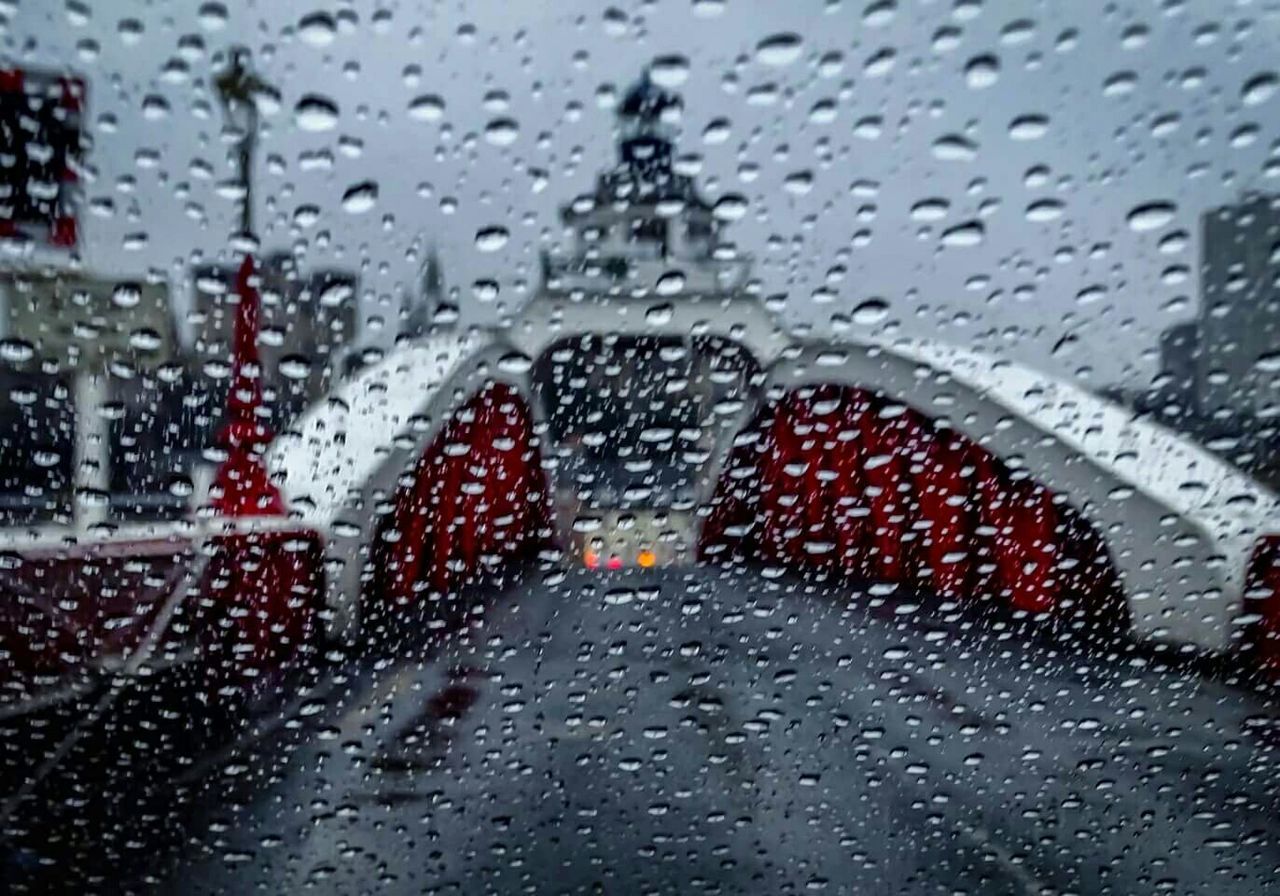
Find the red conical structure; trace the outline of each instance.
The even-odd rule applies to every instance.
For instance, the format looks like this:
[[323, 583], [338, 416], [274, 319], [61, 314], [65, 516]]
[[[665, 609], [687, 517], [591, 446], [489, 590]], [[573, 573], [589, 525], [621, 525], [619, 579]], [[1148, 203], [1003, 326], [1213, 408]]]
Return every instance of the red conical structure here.
[[270, 481], [261, 455], [273, 434], [258, 416], [262, 405], [261, 370], [258, 342], [261, 296], [254, 283], [255, 265], [251, 255], [246, 255], [237, 274], [236, 288], [239, 298], [233, 335], [232, 382], [227, 401], [225, 422], [218, 436], [218, 445], [228, 453], [213, 479], [212, 506], [218, 515], [236, 517], [284, 514], [285, 509], [280, 491]]

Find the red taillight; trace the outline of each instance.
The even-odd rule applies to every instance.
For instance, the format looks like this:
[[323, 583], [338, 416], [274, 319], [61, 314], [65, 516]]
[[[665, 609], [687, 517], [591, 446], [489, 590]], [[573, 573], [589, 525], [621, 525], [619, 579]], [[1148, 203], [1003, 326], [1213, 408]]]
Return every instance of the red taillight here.
[[1274, 673], [1280, 673], [1280, 534], [1262, 537], [1255, 546], [1247, 571], [1245, 587], [1245, 614], [1257, 618], [1251, 639], [1261, 666]]

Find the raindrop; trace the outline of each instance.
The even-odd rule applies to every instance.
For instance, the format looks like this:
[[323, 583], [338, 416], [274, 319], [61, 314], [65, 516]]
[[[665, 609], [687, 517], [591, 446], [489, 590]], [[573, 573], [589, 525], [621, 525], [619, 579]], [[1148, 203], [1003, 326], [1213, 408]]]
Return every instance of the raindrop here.
[[741, 194], [727, 194], [717, 201], [713, 208], [713, 213], [716, 218], [725, 221], [735, 221], [740, 219], [745, 215], [748, 205], [747, 200]]
[[812, 189], [813, 183], [813, 176], [811, 172], [807, 171], [800, 171], [789, 174], [784, 181], [784, 189], [789, 193], [795, 195], [803, 195], [808, 193]]
[[939, 198], [930, 198], [918, 202], [913, 205], [910, 211], [911, 216], [914, 220], [922, 222], [930, 222], [940, 220], [945, 217], [949, 209], [949, 201]]
[[495, 301], [498, 297], [500, 293], [500, 287], [498, 281], [491, 279], [478, 279], [472, 283], [472, 292], [476, 299], [483, 303], [487, 303]]
[[1104, 96], [1120, 96], [1131, 92], [1136, 87], [1137, 77], [1135, 73], [1130, 71], [1126, 71], [1111, 75], [1104, 81], [1103, 90]]
[[126, 309], [137, 307], [141, 301], [141, 289], [137, 284], [129, 283], [120, 283], [113, 288], [111, 298], [112, 304], [117, 307]]
[[500, 226], [490, 226], [478, 230], [475, 235], [475, 246], [482, 252], [494, 252], [499, 250], [507, 244], [509, 237], [509, 233], [507, 229]]
[[1266, 72], [1254, 76], [1245, 83], [1242, 89], [1241, 96], [1242, 101], [1245, 105], [1249, 106], [1262, 104], [1272, 97], [1280, 87], [1280, 77], [1274, 72]]
[[298, 354], [291, 354], [281, 358], [279, 365], [280, 374], [287, 379], [300, 380], [307, 378], [311, 369], [311, 362], [306, 356]]
[[884, 299], [879, 297], [873, 297], [862, 302], [853, 309], [852, 319], [855, 324], [866, 326], [875, 325], [883, 321], [888, 317], [890, 304]]
[[1026, 141], [1039, 139], [1044, 136], [1048, 129], [1048, 118], [1043, 115], [1023, 115], [1014, 119], [1009, 126], [1009, 136], [1015, 140]]
[[122, 43], [126, 45], [133, 45], [138, 43], [141, 39], [144, 33], [144, 27], [142, 22], [137, 19], [125, 19], [118, 22], [117, 29]]
[[645, 319], [646, 323], [652, 326], [661, 326], [670, 322], [674, 315], [674, 307], [670, 304], [665, 303], [658, 305], [652, 306], [647, 309], [645, 315]]
[[985, 234], [985, 229], [981, 222], [974, 220], [957, 225], [944, 231], [941, 237], [942, 245], [952, 247], [969, 247], [977, 245], [983, 241]]
[[294, 109], [295, 124], [302, 130], [312, 132], [321, 132], [330, 130], [336, 126], [339, 115], [339, 110], [337, 104], [327, 97], [313, 94], [308, 94], [300, 99]]
[[973, 89], [985, 89], [995, 84], [998, 79], [1000, 67], [998, 58], [992, 54], [984, 54], [971, 58], [965, 67], [966, 84]]
[[319, 302], [321, 306], [331, 308], [340, 306], [350, 300], [354, 295], [354, 289], [350, 283], [338, 282], [329, 285], [320, 293]]
[[802, 48], [802, 39], [795, 33], [780, 33], [764, 39], [756, 46], [756, 58], [761, 64], [772, 67], [784, 67], [793, 63], [799, 58]]
[[880, 77], [888, 74], [892, 69], [896, 60], [896, 52], [891, 48], [882, 48], [868, 59], [864, 67], [864, 72], [867, 77]]
[[722, 118], [717, 118], [708, 123], [702, 134], [703, 141], [708, 144], [719, 144], [724, 142], [729, 138], [731, 131], [731, 123], [728, 119]]
[[809, 119], [811, 123], [822, 125], [828, 124], [834, 121], [837, 115], [837, 106], [835, 102], [831, 100], [819, 100], [811, 109], [809, 115]]
[[1163, 227], [1172, 221], [1176, 209], [1175, 205], [1169, 202], [1158, 201], [1137, 206], [1130, 211], [1127, 218], [1130, 228], [1138, 232], [1150, 231]]
[[377, 183], [373, 181], [364, 181], [348, 188], [342, 197], [341, 203], [344, 210], [353, 214], [361, 214], [369, 211], [376, 205], [379, 193], [379, 188]]
[[312, 226], [319, 220], [320, 214], [320, 210], [318, 206], [308, 204], [297, 207], [294, 213], [293, 220], [294, 224], [300, 227], [306, 228]]
[[663, 274], [658, 280], [655, 287], [656, 291], [659, 295], [673, 295], [679, 293], [684, 289], [686, 278], [683, 272], [677, 271], [670, 271]]
[[408, 108], [408, 113], [411, 118], [420, 121], [436, 121], [443, 117], [445, 109], [445, 102], [440, 96], [433, 94], [426, 94], [412, 100]]
[[520, 352], [511, 352], [499, 358], [497, 362], [498, 368], [504, 372], [515, 375], [521, 375], [532, 369], [533, 361], [528, 355]]
[[11, 338], [0, 341], [0, 359], [12, 363], [23, 363], [32, 359], [35, 355], [35, 349], [32, 343], [25, 340]]
[[860, 119], [855, 125], [853, 131], [853, 135], [861, 139], [873, 140], [878, 139], [882, 132], [883, 128], [883, 120], [878, 116], [867, 116]]
[[492, 145], [503, 147], [511, 145], [518, 138], [519, 130], [517, 122], [509, 118], [500, 118], [489, 122], [485, 129], [485, 138]]
[[326, 12], [319, 11], [308, 14], [301, 19], [298, 24], [298, 33], [301, 40], [314, 47], [323, 47], [332, 43], [336, 35], [336, 24], [333, 18]]
[[159, 349], [163, 343], [162, 338], [158, 332], [149, 328], [140, 328], [130, 332], [129, 341], [130, 347], [138, 351], [149, 352]]
[[605, 33], [612, 37], [619, 37], [625, 34], [629, 18], [626, 12], [616, 7], [610, 7], [603, 13], [603, 25]]
[[973, 142], [959, 135], [951, 134], [939, 138], [932, 144], [932, 151], [935, 158], [946, 161], [971, 161], [976, 157], [977, 147]]
[[200, 7], [197, 13], [197, 20], [201, 28], [210, 31], [217, 31], [225, 27], [228, 19], [228, 10], [222, 3], [214, 2], [207, 2]]
[[883, 27], [889, 24], [895, 16], [897, 6], [896, 0], [880, 0], [872, 3], [864, 10], [863, 17], [864, 24], [870, 27]]
[[1027, 207], [1025, 215], [1027, 220], [1038, 223], [1050, 221], [1060, 217], [1064, 207], [1062, 201], [1055, 199], [1047, 198], [1034, 201]]
[[654, 83], [661, 87], [668, 88], [676, 88], [683, 84], [688, 76], [690, 68], [689, 61], [686, 57], [677, 55], [669, 55], [655, 58], [650, 66], [649, 73]]
[[1095, 284], [1086, 287], [1078, 292], [1076, 296], [1076, 302], [1081, 305], [1093, 304], [1105, 298], [1107, 294], [1106, 288], [1100, 285]]

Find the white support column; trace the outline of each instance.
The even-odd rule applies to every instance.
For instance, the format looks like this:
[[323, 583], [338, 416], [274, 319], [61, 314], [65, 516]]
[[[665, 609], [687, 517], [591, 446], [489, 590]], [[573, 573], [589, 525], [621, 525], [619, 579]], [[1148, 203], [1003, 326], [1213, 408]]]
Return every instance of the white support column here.
[[109, 423], [101, 411], [108, 398], [107, 378], [102, 370], [79, 369], [75, 377], [74, 391], [75, 444], [74, 471], [75, 504], [74, 511], [77, 527], [83, 530], [106, 520], [108, 510], [107, 499], [110, 487], [110, 456]]

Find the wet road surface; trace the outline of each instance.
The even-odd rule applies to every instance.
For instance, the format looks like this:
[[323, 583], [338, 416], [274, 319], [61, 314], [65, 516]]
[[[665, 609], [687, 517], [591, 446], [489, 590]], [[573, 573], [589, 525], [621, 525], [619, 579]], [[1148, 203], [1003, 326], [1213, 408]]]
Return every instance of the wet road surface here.
[[398, 646], [389, 658], [354, 662], [287, 720], [292, 745], [220, 766], [227, 803], [202, 811], [179, 863], [154, 870], [156, 890], [167, 893], [319, 892], [332, 893], [1265, 893], [1280, 870], [1277, 750], [1272, 709], [1258, 697], [1185, 672], [1159, 671], [1141, 653], [1087, 658], [997, 633], [930, 624], [904, 598], [878, 598], [852, 588], [815, 596], [794, 580], [704, 571], [568, 576], [558, 583], [525, 585], [471, 611], [471, 626], [435, 651]]

